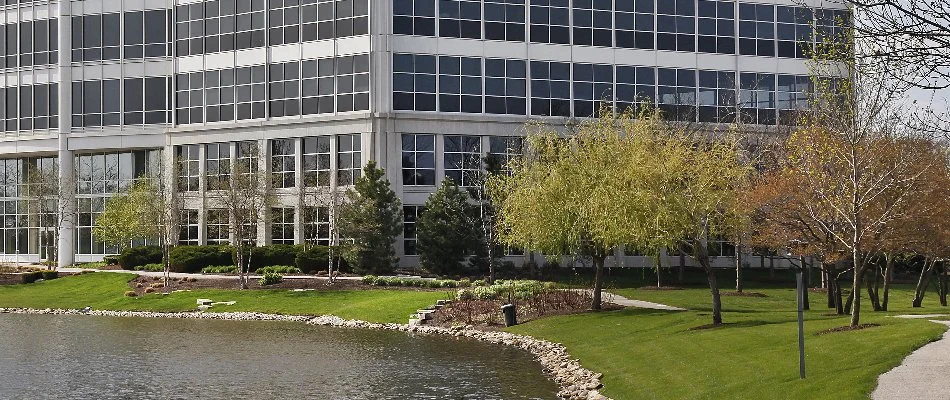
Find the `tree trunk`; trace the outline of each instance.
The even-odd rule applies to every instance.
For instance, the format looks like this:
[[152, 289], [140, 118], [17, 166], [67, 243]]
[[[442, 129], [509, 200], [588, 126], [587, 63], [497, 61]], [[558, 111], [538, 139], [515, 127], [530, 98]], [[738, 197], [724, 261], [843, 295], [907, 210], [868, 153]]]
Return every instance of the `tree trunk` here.
[[657, 287], [660, 288], [662, 287], [661, 264], [661, 258], [658, 251], [658, 253], [654, 257], [655, 268], [657, 281]]
[[858, 268], [860, 253], [854, 250], [853, 257], [855, 265], [854, 269], [855, 269], [853, 278], [851, 320], [850, 325], [853, 328], [858, 328], [860, 321], [861, 289], [865, 271], [864, 267]]
[[837, 277], [833, 279], [835, 303], [836, 314], [840, 315], [844, 315], [845, 313], [843, 302], [843, 295], [841, 287], [841, 282]]
[[742, 264], [742, 246], [741, 239], [738, 239], [736, 245], [736, 255], [735, 259], [736, 263], [736, 293], [742, 293], [743, 291]]
[[835, 308], [836, 306], [834, 284], [834, 280], [832, 279], [834, 267], [834, 264], [828, 263], [823, 263], [822, 271], [824, 279], [825, 286], [827, 298], [827, 308]]
[[605, 258], [607, 257], [600, 255], [596, 255], [592, 257], [595, 268], [595, 274], [594, 285], [591, 308], [593, 310], [598, 311], [602, 309], [602, 296], [601, 296], [603, 285], [603, 273]]
[[868, 272], [869, 274], [869, 294], [871, 298], [873, 310], [876, 311], [882, 311], [880, 301], [880, 292], [881, 276], [883, 273], [883, 267], [876, 265], [875, 268]]
[[710, 290], [712, 305], [712, 325], [717, 326], [722, 325], [722, 311], [721, 298], [716, 275], [710, 264], [707, 243], [705, 240], [694, 241], [692, 247], [693, 253], [693, 257], [704, 270], [706, 274]]
[[679, 253], [679, 258], [678, 279], [678, 283], [683, 284], [685, 272], [686, 256], [684, 252], [680, 248]]
[[946, 262], [943, 262], [942, 268], [938, 273], [938, 288], [940, 304], [945, 307], [948, 305], [947, 296], [948, 298], [948, 289], [950, 289], [948, 286], [948, 281], [946, 267]]
[[775, 273], [774, 256], [769, 256], [769, 272], [770, 280], [774, 280], [775, 278]]
[[842, 314], [852, 314], [854, 298], [854, 294], [853, 289], [844, 305], [844, 309]]
[[913, 308], [918, 308], [922, 306], [922, 302], [925, 294], [929, 286], [931, 277], [931, 273], [934, 264], [929, 257], [926, 257], [915, 291], [915, 297], [912, 304]]
[[880, 306], [882, 311], [887, 311], [888, 307], [889, 297], [889, 290], [893, 275], [894, 257], [892, 253], [885, 253], [885, 259], [886, 259], [883, 283], [883, 292]]

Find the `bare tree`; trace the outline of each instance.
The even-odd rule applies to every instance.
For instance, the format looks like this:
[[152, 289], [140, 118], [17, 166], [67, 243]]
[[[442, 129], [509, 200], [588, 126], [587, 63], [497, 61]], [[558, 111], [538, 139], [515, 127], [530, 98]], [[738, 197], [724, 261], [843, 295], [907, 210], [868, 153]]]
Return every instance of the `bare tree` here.
[[[336, 219], [338, 214], [340, 205], [346, 201], [346, 193], [330, 186], [329, 175], [318, 175], [311, 177], [305, 177], [305, 186], [297, 191], [300, 196], [300, 202], [303, 206], [301, 213], [302, 222], [305, 227], [304, 232], [305, 251], [319, 244], [320, 240], [326, 239], [328, 247], [327, 258], [328, 285], [335, 283], [335, 272], [339, 271], [339, 261], [341, 257], [336, 252], [339, 246], [340, 237], [337, 227]], [[327, 225], [326, 231], [322, 231], [318, 225], [323, 223]]]
[[76, 176], [75, 172], [68, 174], [69, 179], [61, 179], [59, 172], [58, 164], [54, 158], [36, 160], [36, 164], [30, 163], [26, 171], [24, 200], [27, 206], [28, 218], [36, 220], [39, 231], [39, 245], [46, 250], [46, 263], [49, 268], [54, 268], [59, 262], [59, 250], [58, 246], [62, 229], [65, 223], [75, 218], [75, 207], [70, 207], [75, 200], [71, 195], [76, 186]]
[[236, 265], [240, 275], [240, 288], [247, 289], [251, 254], [250, 250], [256, 242], [257, 227], [266, 212], [275, 203], [275, 195], [268, 182], [269, 176], [263, 171], [254, 167], [256, 163], [243, 159], [238, 159], [231, 169], [231, 174], [226, 181], [220, 182], [221, 190], [211, 193], [212, 200], [228, 212], [230, 241], [233, 248]]

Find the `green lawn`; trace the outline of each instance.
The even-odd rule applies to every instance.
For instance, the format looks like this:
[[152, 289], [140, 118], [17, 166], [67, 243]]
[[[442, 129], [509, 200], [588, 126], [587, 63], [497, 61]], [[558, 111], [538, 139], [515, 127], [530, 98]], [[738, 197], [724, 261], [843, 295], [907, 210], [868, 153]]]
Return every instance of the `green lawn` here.
[[196, 298], [207, 298], [216, 301], [237, 301], [233, 306], [216, 305], [212, 310], [217, 312], [234, 311], [248, 311], [304, 315], [318, 315], [329, 314], [348, 319], [357, 319], [375, 322], [406, 323], [410, 314], [422, 307], [432, 304], [439, 299], [449, 298], [453, 294], [446, 292], [427, 292], [400, 290], [355, 290], [292, 292], [288, 290], [199, 290], [171, 294], [166, 296], [151, 294], [142, 297], [130, 298], [123, 295], [128, 288], [127, 283], [135, 275], [116, 273], [96, 273], [68, 277], [26, 285], [0, 286], [0, 307], [47, 308], [81, 308], [90, 306], [96, 309], [174, 312], [179, 311], [192, 311], [196, 309]]
[[[862, 321], [882, 326], [859, 331], [817, 335], [818, 331], [848, 325], [848, 318], [829, 315], [824, 294], [811, 293], [812, 310], [806, 313], [806, 352], [807, 380], [798, 380], [797, 318], [794, 288], [776, 288], [776, 283], [754, 286], [746, 290], [763, 293], [769, 297], [722, 297], [725, 327], [703, 330], [688, 330], [711, 322], [709, 289], [692, 286], [683, 290], [659, 291], [630, 288], [639, 280], [624, 279], [612, 282], [615, 292], [629, 298], [651, 301], [688, 308], [684, 313], [633, 309], [540, 319], [515, 327], [511, 331], [560, 342], [589, 369], [604, 373], [605, 394], [616, 399], [728, 399], [737, 398], [804, 399], [865, 399], [876, 385], [876, 377], [895, 366], [913, 350], [941, 336], [945, 327], [926, 321], [889, 318], [885, 316], [908, 312], [923, 313], [950, 313], [950, 309], [939, 306], [933, 294], [921, 309], [910, 309], [912, 288], [899, 285], [891, 295], [891, 313], [872, 313], [866, 299]], [[724, 273], [719, 282], [729, 277]]]

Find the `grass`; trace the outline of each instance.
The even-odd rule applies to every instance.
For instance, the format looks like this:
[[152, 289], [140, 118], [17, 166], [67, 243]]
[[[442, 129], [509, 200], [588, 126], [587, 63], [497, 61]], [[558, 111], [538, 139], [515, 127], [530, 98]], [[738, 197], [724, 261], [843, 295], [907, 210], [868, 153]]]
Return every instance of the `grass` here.
[[[587, 368], [604, 373], [605, 394], [616, 399], [713, 399], [724, 398], [817, 399], [865, 399], [875, 386], [877, 376], [899, 364], [903, 358], [915, 349], [940, 337], [947, 328], [924, 320], [895, 319], [887, 316], [905, 313], [947, 313], [950, 309], [939, 306], [933, 294], [920, 310], [910, 308], [913, 288], [899, 284], [891, 293], [891, 312], [873, 312], [865, 298], [862, 322], [881, 325], [864, 330], [817, 335], [820, 331], [848, 325], [848, 317], [831, 315], [825, 304], [825, 294], [810, 293], [812, 309], [805, 315], [807, 380], [798, 379], [796, 295], [790, 284], [773, 282], [746, 288], [768, 297], [722, 297], [725, 326], [711, 329], [690, 330], [711, 322], [709, 289], [691, 285], [682, 290], [641, 290], [643, 281], [625, 277], [609, 281], [614, 292], [626, 297], [688, 308], [684, 313], [634, 309], [554, 317], [529, 322], [509, 330], [563, 343]], [[724, 272], [719, 279], [728, 288], [728, 273]]]
[[216, 305], [211, 311], [220, 312], [247, 311], [303, 315], [334, 315], [348, 319], [356, 319], [384, 323], [406, 323], [410, 314], [420, 308], [434, 303], [439, 299], [449, 298], [452, 294], [447, 292], [423, 292], [400, 290], [344, 290], [293, 292], [289, 290], [234, 290], [214, 289], [175, 293], [166, 296], [155, 294], [134, 298], [124, 297], [123, 293], [128, 289], [127, 283], [135, 275], [118, 273], [95, 273], [68, 277], [26, 285], [0, 286], [0, 307], [45, 308], [81, 308], [89, 306], [95, 309], [169, 312], [192, 311], [196, 310], [196, 298], [207, 298], [216, 301], [237, 301], [234, 306]]

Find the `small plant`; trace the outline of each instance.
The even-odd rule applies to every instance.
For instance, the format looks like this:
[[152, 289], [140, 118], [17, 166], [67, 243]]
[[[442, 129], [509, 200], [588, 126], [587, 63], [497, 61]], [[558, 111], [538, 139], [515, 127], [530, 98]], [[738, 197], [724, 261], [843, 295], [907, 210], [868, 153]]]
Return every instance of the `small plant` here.
[[266, 286], [281, 283], [282, 281], [282, 275], [277, 273], [264, 273], [259, 280], [259, 284], [262, 286]]
[[58, 272], [59, 271], [51, 270], [43, 270], [45, 271], [41, 271], [41, 273], [42, 279], [47, 280], [57, 279], [59, 277]]
[[211, 266], [202, 268], [200, 272], [204, 274], [218, 274], [237, 273], [237, 267], [233, 265], [227, 266]]
[[125, 298], [126, 297], [136, 297], [138, 296], [136, 292], [133, 290], [129, 290], [124, 293]]
[[31, 272], [26, 272], [21, 275], [22, 283], [26, 284], [35, 282], [38, 280], [43, 278], [42, 272], [38, 271]]
[[302, 272], [299, 268], [291, 266], [269, 266], [267, 267], [262, 267], [257, 269], [255, 273], [262, 275], [270, 273], [285, 274], [298, 274]]
[[165, 269], [163, 264], [152, 263], [150, 264], [140, 265], [133, 268], [138, 271], [159, 272], [164, 272]]
[[152, 287], [148, 287], [147, 289], [146, 287], [144, 291], [146, 294], [155, 292], [156, 289]]
[[160, 282], [155, 282], [157, 283], [152, 283], [152, 284], [148, 286], [151, 288], [155, 288], [155, 289], [159, 288], [163, 288], [164, 286], [164, 284]]
[[362, 277], [362, 283], [370, 285], [375, 285], [377, 278], [377, 276], [373, 275], [366, 275]]

